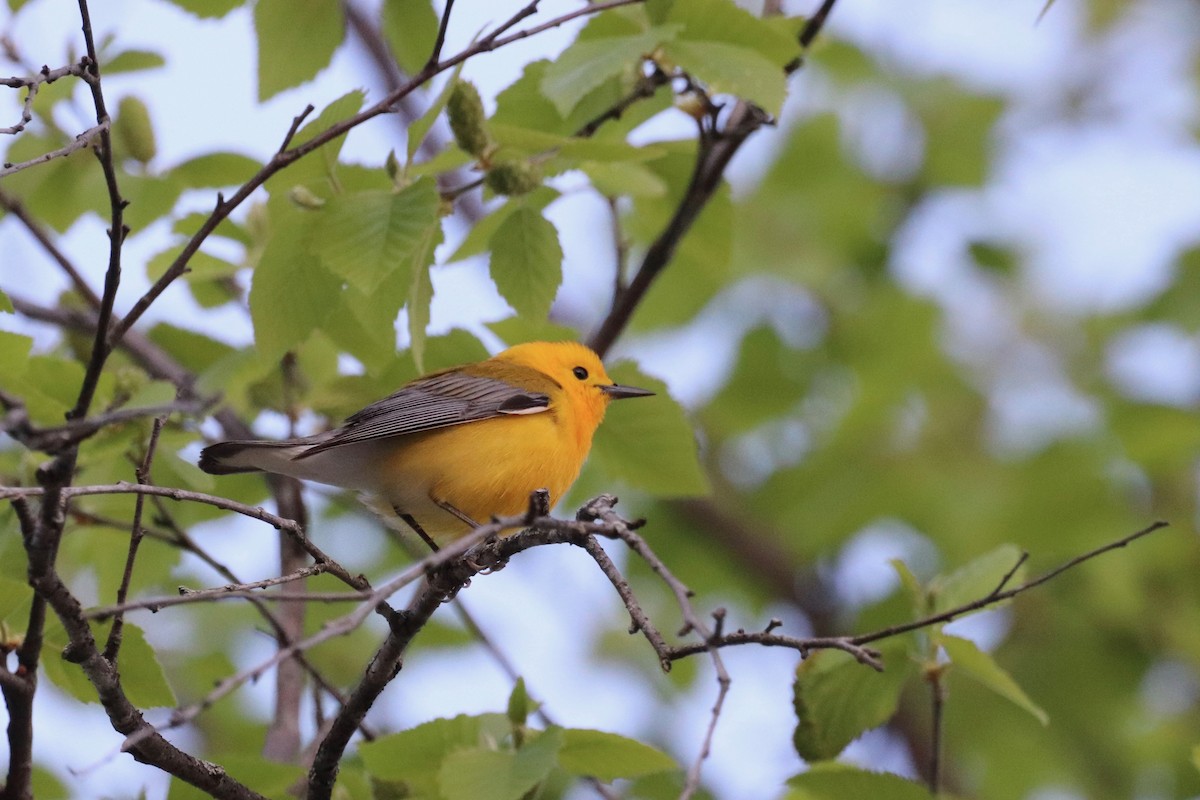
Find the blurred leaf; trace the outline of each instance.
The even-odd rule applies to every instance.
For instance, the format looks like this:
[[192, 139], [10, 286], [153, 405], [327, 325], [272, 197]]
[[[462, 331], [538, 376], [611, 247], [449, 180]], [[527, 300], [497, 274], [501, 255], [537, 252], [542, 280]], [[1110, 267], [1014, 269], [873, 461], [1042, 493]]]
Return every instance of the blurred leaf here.
[[735, 434], [750, 430], [767, 421], [796, 410], [812, 378], [811, 355], [786, 347], [772, 327], [764, 326], [750, 331], [742, 341], [738, 360], [734, 371], [721, 390], [710, 402], [704, 412], [706, 421], [719, 432]]
[[[588, 467], [595, 472], [594, 480], [609, 487], [622, 484], [651, 495], [665, 497], [682, 497], [702, 495], [709, 491], [708, 481], [698, 462], [695, 433], [682, 408], [670, 395], [664, 383], [648, 376], [629, 364], [621, 363], [609, 370], [609, 375], [618, 383], [656, 391], [655, 397], [624, 399], [611, 403], [604, 422], [596, 433]], [[571, 496], [578, 496], [579, 488]]]
[[218, 18], [223, 17], [231, 11], [246, 4], [247, 0], [167, 0], [174, 5], [201, 18]]
[[794, 705], [798, 720], [793, 741], [799, 755], [807, 761], [832, 759], [861, 734], [886, 722], [895, 712], [903, 686], [913, 670], [902, 643], [887, 642], [877, 648], [882, 652], [885, 669], [882, 674], [856, 661], [850, 654], [835, 650], [818, 650], [811, 653], [799, 666], [794, 687]]
[[542, 732], [515, 752], [480, 748], [455, 750], [443, 760], [439, 778], [442, 793], [447, 800], [519, 800], [546, 778], [556, 764], [558, 753], [563, 745], [562, 729], [552, 728]]
[[178, 181], [190, 188], [216, 188], [239, 185], [251, 177], [263, 165], [251, 157], [231, 152], [215, 152], [198, 156], [181, 163], [171, 170], [171, 175]]
[[[926, 788], [915, 782], [891, 773], [867, 771], [847, 764], [830, 763], [813, 765], [808, 771], [792, 778], [788, 782], [790, 790], [782, 800], [849, 800], [853, 798], [875, 798], [879, 800], [931, 800], [932, 796]], [[951, 800], [950, 796], [939, 792], [938, 799]]]
[[[414, 157], [428, 134], [445, 108], [460, 76], [463, 64], [460, 64], [451, 74], [440, 93], [418, 118], [408, 125], [406, 133], [406, 171], [411, 165]], [[426, 0], [403, 0], [407, 3], [416, 2], [427, 5]], [[385, 9], [385, 14], [393, 5], [389, 4]], [[447, 151], [453, 152], [455, 148], [446, 148]]]
[[[1005, 575], [1015, 568], [1022, 557], [1020, 549], [1012, 545], [1003, 545], [962, 566], [950, 574], [936, 578], [929, 585], [929, 591], [933, 601], [933, 613], [940, 613], [967, 604], [985, 597], [997, 589]], [[1010, 588], [1020, 585], [1024, 580], [1026, 569], [1023, 563], [1008, 580], [1004, 588]]]
[[[24, 582], [0, 576], [0, 621], [6, 628], [10, 635], [14, 634], [23, 635], [28, 623], [28, 613], [33, 595], [32, 589]], [[0, 645], [9, 644], [0, 641]]]
[[325, 0], [257, 0], [254, 9], [254, 21], [258, 47], [258, 101], [264, 101], [283, 91], [312, 79], [327, 66], [344, 35], [344, 19], [338, 6]]
[[596, 730], [578, 729], [565, 729], [564, 734], [564, 744], [558, 756], [559, 765], [568, 771], [580, 776], [592, 776], [606, 783], [620, 778], [634, 778], [651, 773], [679, 769], [678, 765], [670, 756], [655, 748], [636, 740], [615, 734]]
[[162, 55], [154, 51], [142, 50], [125, 50], [108, 59], [103, 61], [102, 68], [105, 76], [119, 73], [149, 70], [165, 66], [166, 62]]
[[515, 727], [524, 726], [532, 707], [531, 701], [523, 678], [519, 676], [509, 697], [507, 708], [507, 716], [511, 724]]
[[1032, 701], [1010, 675], [999, 666], [989, 654], [979, 649], [975, 643], [967, 639], [943, 633], [936, 638], [954, 666], [1031, 714], [1043, 725], [1049, 724], [1049, 717], [1043, 709]]
[[14, 313], [14, 308], [8, 295], [2, 291], [0, 291], [0, 312]]
[[491, 251], [490, 274], [502, 296], [521, 316], [542, 317], [548, 313], [562, 279], [562, 253], [556, 229], [537, 209], [521, 206], [508, 215], [489, 239]]
[[399, 66], [410, 75], [418, 73], [431, 56], [439, 27], [439, 19], [429, 0], [385, 0], [382, 11], [381, 30], [388, 42]]
[[1015, 275], [1018, 264], [1018, 257], [1011, 249], [985, 241], [973, 241], [968, 246], [970, 255], [975, 263], [987, 271], [1002, 275], [1011, 276]]

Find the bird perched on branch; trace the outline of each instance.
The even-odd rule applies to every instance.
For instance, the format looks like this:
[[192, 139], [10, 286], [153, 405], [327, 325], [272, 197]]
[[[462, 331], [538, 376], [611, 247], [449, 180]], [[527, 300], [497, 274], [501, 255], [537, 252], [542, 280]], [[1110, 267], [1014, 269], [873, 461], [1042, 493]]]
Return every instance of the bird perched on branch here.
[[440, 371], [415, 379], [388, 397], [355, 413], [339, 428], [311, 436], [280, 441], [248, 440], [218, 442], [202, 450], [198, 466], [211, 475], [264, 471], [365, 492], [369, 504], [387, 518], [402, 520], [432, 546], [458, 537], [495, 515], [514, 515], [526, 510], [532, 492], [545, 488], [554, 504], [576, 480], [610, 400], [653, 395], [647, 390], [612, 383], [595, 352], [575, 342], [533, 342], [514, 346], [487, 360]]

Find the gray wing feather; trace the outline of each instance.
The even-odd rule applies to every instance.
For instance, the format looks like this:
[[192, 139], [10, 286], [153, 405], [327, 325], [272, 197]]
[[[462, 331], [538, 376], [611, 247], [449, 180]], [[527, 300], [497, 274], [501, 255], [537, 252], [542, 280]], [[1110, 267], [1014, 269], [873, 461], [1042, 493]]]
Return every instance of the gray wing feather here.
[[364, 408], [347, 419], [345, 424], [298, 457], [303, 458], [341, 445], [426, 431], [516, 413], [528, 414], [549, 409], [549, 398], [545, 394], [524, 390], [501, 380], [455, 372], [448, 372], [414, 381], [388, 397]]

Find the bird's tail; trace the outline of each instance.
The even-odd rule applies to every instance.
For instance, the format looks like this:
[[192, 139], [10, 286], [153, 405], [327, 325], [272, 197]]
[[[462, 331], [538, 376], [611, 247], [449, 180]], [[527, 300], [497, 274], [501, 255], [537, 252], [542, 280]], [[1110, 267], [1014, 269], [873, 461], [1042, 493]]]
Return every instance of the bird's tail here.
[[284, 441], [256, 440], [235, 440], [216, 443], [203, 449], [199, 457], [198, 466], [206, 473], [217, 475], [266, 471], [271, 472], [285, 472], [280, 466], [290, 461], [309, 444], [305, 442], [296, 440]]

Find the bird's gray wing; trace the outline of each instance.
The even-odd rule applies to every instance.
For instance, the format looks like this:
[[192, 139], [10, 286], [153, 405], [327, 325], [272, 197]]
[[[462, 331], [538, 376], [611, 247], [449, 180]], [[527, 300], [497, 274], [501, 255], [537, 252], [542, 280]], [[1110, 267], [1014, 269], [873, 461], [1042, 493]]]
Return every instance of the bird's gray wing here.
[[299, 458], [304, 458], [329, 449], [347, 444], [414, 433], [507, 415], [540, 413], [549, 409], [549, 398], [546, 394], [517, 387], [503, 380], [456, 371], [447, 371], [413, 381], [388, 397], [366, 407], [348, 418], [342, 426], [305, 451]]

